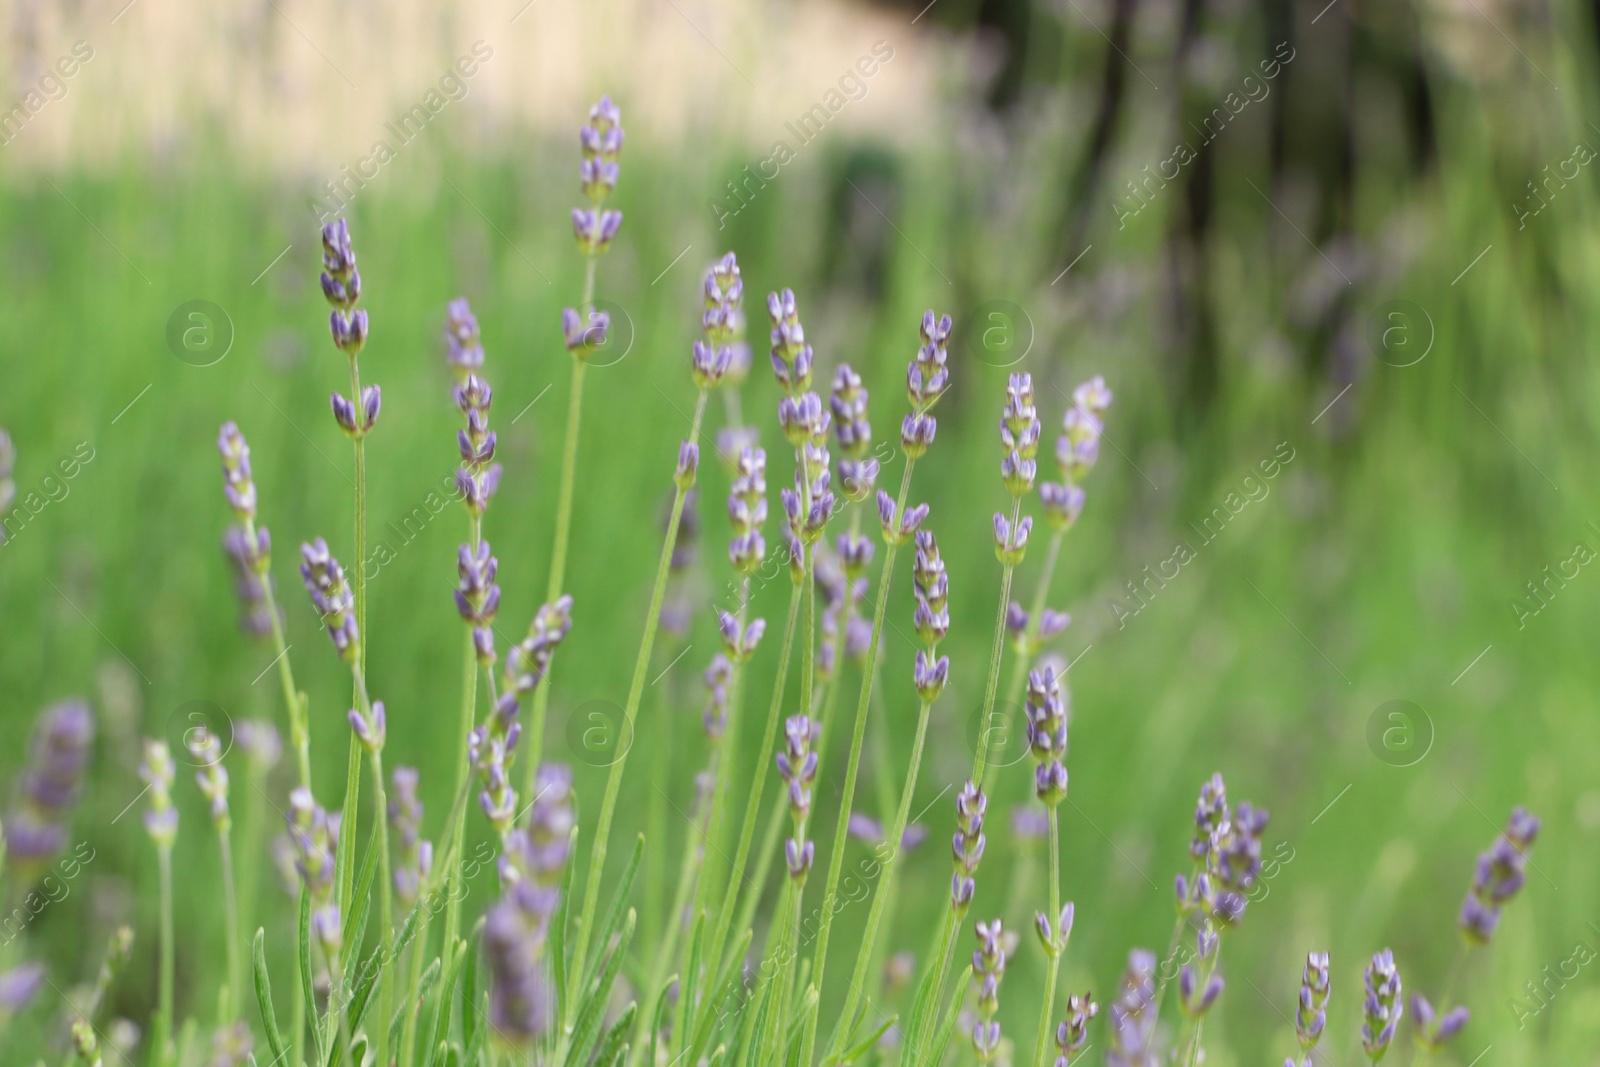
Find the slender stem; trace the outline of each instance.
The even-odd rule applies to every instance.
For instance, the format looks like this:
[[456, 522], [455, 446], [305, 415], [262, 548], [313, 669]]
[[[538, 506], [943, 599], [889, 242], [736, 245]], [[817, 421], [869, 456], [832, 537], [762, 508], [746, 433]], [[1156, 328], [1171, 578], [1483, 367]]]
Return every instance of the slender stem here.
[[416, 935], [412, 939], [410, 967], [406, 990], [405, 1020], [402, 1027], [401, 1048], [399, 1067], [413, 1067], [414, 1062], [417, 1024], [421, 1005], [418, 991], [427, 954], [428, 928], [434, 910], [424, 903], [421, 909]]
[[[710, 811], [707, 822], [706, 856], [702, 864], [702, 873], [696, 888], [693, 914], [698, 915], [709, 909], [714, 869], [710, 859], [711, 852], [721, 853], [721, 843], [727, 836], [729, 814], [728, 797], [732, 784], [731, 758], [718, 761]], [[731, 665], [726, 716], [720, 748], [723, 753], [738, 753], [742, 720], [744, 664], [736, 659]], [[741, 573], [738, 586], [738, 622], [742, 634], [748, 612], [749, 590], [749, 575]]]
[[[610, 831], [627, 759], [625, 750], [611, 768], [601, 806], [586, 882], [584, 900], [577, 930], [570, 972], [575, 981], [582, 982], [599, 894]], [[637, 656], [624, 717], [623, 737], [632, 737], [647, 675], [676, 538], [688, 488], [680, 484], [676, 490], [646, 618], [644, 633]], [[688, 440], [697, 445], [707, 400], [707, 389], [700, 388]], [[564, 1031], [569, 1032], [576, 1020], [577, 997], [564, 1006], [566, 1013]]]
[[[1049, 951], [1044, 997], [1041, 1007], [1040, 1022], [1034, 1058], [1035, 1067], [1043, 1067], [1047, 1048], [1051, 1039], [1051, 1026], [1054, 998], [1061, 960], [1065, 947], [1064, 931], [1052, 926], [1055, 937], [1062, 939]], [[1058, 807], [1053, 804], [1048, 807], [1050, 865], [1049, 870], [1049, 890], [1050, 910], [1047, 914], [1052, 924], [1056, 923], [1060, 914], [1060, 861]]]
[[[932, 702], [921, 699], [917, 726], [906, 777], [893, 827], [887, 828], [888, 854], [880, 861], [883, 869], [879, 885], [876, 889], [843, 1009], [838, 1018], [828, 1062], [835, 1062], [849, 1041], [866, 982], [875, 942], [885, 909], [894, 890], [893, 880], [912, 798], [914, 794], [925, 744]], [[930, 658], [937, 653], [930, 649]]]
[[[735, 904], [743, 880], [770, 761], [766, 754], [772, 750], [781, 713], [791, 647], [796, 629], [802, 593], [798, 584], [792, 587], [768, 715], [755, 772], [748, 796], [738, 845], [706, 957], [711, 963], [711, 974], [719, 973]], [[759, 882], [753, 892], [759, 894]]]
[[337, 861], [338, 899], [341, 917], [351, 915], [355, 885], [356, 847], [361, 769], [362, 745], [352, 731], [348, 749], [347, 776], [340, 826]]
[[[1024, 649], [1032, 649], [1037, 636], [1041, 615], [1045, 607], [1064, 532], [1057, 530], [1051, 537], [1021, 642]], [[1030, 665], [1030, 654], [1015, 656], [999, 715], [1007, 716], [1019, 706]], [[1009, 739], [1011, 724], [1004, 719], [996, 725], [999, 736]], [[997, 767], [991, 765], [986, 768], [986, 777], [991, 778]], [[988, 781], [978, 784], [988, 790]]]
[[[361, 639], [358, 648], [357, 663], [364, 671], [367, 640], [366, 583], [365, 568], [366, 520], [366, 487], [364, 433], [354, 438], [355, 493], [354, 510], [354, 538], [355, 542], [353, 590], [357, 628]], [[361, 385], [357, 356], [349, 359], [351, 386], [351, 401], [359, 413], [364, 410], [361, 394]]]
[[389, 1025], [392, 1014], [394, 984], [388, 973], [393, 965], [393, 906], [386, 791], [381, 748], [375, 748], [369, 754], [375, 791], [374, 798], [377, 839], [376, 846], [379, 850], [380, 947], [378, 1016], [376, 1030], [377, 1065], [388, 1065]]
[[[364, 435], [354, 437], [355, 474], [354, 533], [355, 546], [352, 585], [358, 637], [353, 672], [353, 700], [359, 704], [362, 698], [365, 655], [369, 637], [367, 629], [365, 559], [366, 520], [365, 463]], [[348, 755], [346, 790], [341, 821], [338, 864], [340, 914], [348, 915], [353, 902], [360, 784], [360, 743], [352, 733]], [[352, 401], [358, 412], [362, 410], [360, 374], [357, 357], [351, 356], [349, 363]]]
[[235, 885], [234, 870], [229, 829], [224, 825], [218, 829], [219, 847], [222, 870], [227, 937], [227, 986], [219, 1000], [219, 1025], [225, 1025], [237, 1015], [243, 1002], [242, 988], [241, 939], [240, 916]]
[[[464, 632], [461, 704], [457, 729], [457, 768], [456, 789], [459, 794], [467, 789], [471, 773], [470, 760], [470, 735], [475, 727], [476, 689], [478, 671], [477, 654], [472, 631], [469, 625]], [[448, 873], [448, 888], [442, 953], [447, 958], [458, 937], [462, 894], [459, 890], [462, 873], [460, 864], [452, 864]], [[465, 828], [465, 805], [448, 824], [447, 852], [460, 853]], [[481, 542], [481, 516], [469, 515], [469, 542], [471, 550], [476, 553]]]
[[[269, 574], [262, 576], [263, 597], [270, 621], [270, 630], [288, 721], [290, 738], [296, 754], [300, 784], [309, 790], [311, 786], [309, 743], [309, 733], [304, 704], [295, 684], [272, 580]], [[246, 520], [246, 539], [249, 544], [256, 544], [256, 532], [253, 520]]]
[[158, 849], [160, 906], [158, 996], [158, 1006], [152, 1044], [152, 1054], [157, 1065], [172, 1063], [173, 1053], [171, 1042], [173, 1029], [174, 993], [174, 940], [171, 845], [159, 845]]
[[[876, 675], [876, 664], [898, 544], [887, 537], [868, 649], [864, 665], [842, 795], [829, 862], [813, 966], [814, 984], [821, 990], [834, 908], [845, 848], [873, 686]], [[813, 1013], [806, 1022], [801, 1045], [801, 1064], [809, 1065], [814, 1051], [819, 1013]], [[915, 460], [907, 456], [895, 512], [895, 521], [899, 522], [905, 511]], [[891, 839], [898, 850], [899, 836]], [[914, 766], [908, 781], [915, 778]], [[881, 885], [876, 896], [885, 892]], [[853, 1003], [855, 990], [849, 994]]]
[[749, 889], [740, 907], [734, 928], [742, 931], [753, 928], [755, 911], [761, 895], [761, 888], [766, 882], [779, 851], [778, 847], [784, 816], [787, 812], [786, 798], [780, 794], [770, 813], [768, 824], [764, 831], [760, 849], [756, 853], [756, 864], [749, 880]]
[[[1015, 567], [1007, 562], [1003, 565], [1001, 589], [986, 684], [985, 699], [981, 714], [972, 781], [981, 785], [984, 780], [988, 742], [999, 673], [1004, 651], [1005, 626], [1010, 600], [1011, 589]], [[1017, 497], [1014, 502], [1010, 528], [1015, 529], [1020, 518], [1021, 497]]]
[[[587, 363], [582, 359], [574, 359], [570, 384], [567, 419], [550, 567], [546, 590], [546, 600], [551, 603], [563, 593], [572, 519], [576, 470]], [[546, 667], [544, 683], [534, 693], [525, 743], [529, 745], [526, 795], [531, 797], [537, 793], [537, 773], [541, 760], [550, 689], [548, 676], [553, 667], [553, 655]], [[591, 255], [586, 262], [585, 277], [580, 310], [580, 321], [587, 327], [593, 305], [597, 259]]]
[[1151, 1011], [1159, 1017], [1166, 990], [1177, 970], [1169, 968], [1175, 959], [1175, 955], [1187, 923], [1185, 916], [1180, 915], [1175, 922], [1166, 954], [1163, 958], [1157, 973], [1157, 982], [1152, 1002]]

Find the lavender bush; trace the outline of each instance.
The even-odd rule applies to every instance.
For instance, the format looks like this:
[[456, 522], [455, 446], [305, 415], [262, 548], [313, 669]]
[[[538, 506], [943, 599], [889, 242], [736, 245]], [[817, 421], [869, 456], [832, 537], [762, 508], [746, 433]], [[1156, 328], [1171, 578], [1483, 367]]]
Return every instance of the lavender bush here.
[[[952, 387], [952, 319], [927, 311], [907, 370], [898, 489], [880, 488], [867, 383], [846, 363], [835, 366], [827, 401], [812, 388], [818, 366], [792, 290], [769, 294], [770, 367], [783, 395], [774, 416], [794, 473], [778, 493], [783, 526], [771, 533], [791, 587], [781, 628], [750, 616], [752, 582], [769, 558], [768, 421], [744, 425], [739, 390], [749, 365], [740, 264], [730, 251], [705, 273], [700, 329], [683, 367], [696, 395], [686, 438], [658, 463], [671, 500], [621, 719], [630, 734], [640, 712], [659, 634], [686, 625], [666, 593], [692, 552], [695, 492], [711, 394], [723, 396], [716, 452], [730, 471], [727, 537], [733, 597], [716, 607], [720, 647], [704, 670], [706, 763], [691, 770], [698, 799], [656, 942], [641, 944], [632, 891], [648, 841], [612, 840], [628, 750], [611, 763], [599, 802], [578, 796], [570, 769], [543, 757], [558, 648], [583, 622], [566, 580], [579, 475], [586, 365], [605, 346], [611, 321], [594, 303], [600, 257], [620, 236], [621, 213], [605, 206], [620, 177], [621, 113], [603, 98], [580, 133], [582, 206], [570, 215], [585, 267], [583, 293], [559, 324], [572, 369], [544, 603], [501, 594], [499, 560], [483, 530], [491, 501], [532, 476], [498, 463], [487, 348], [463, 298], [446, 307], [450, 400], [460, 412], [455, 483], [467, 526], [455, 556], [454, 609], [463, 622], [454, 781], [426, 784], [412, 767], [384, 768], [388, 712], [366, 673], [369, 625], [363, 568], [347, 571], [322, 536], [301, 543], [299, 572], [329, 644], [297, 655], [334, 655], [351, 682], [333, 701], [349, 725], [345, 791], [335, 808], [313, 794], [308, 695], [297, 687], [245, 434], [231, 421], [218, 434], [225, 500], [235, 520], [223, 541], [247, 632], [270, 641], [297, 779], [284, 801], [284, 856], [299, 910], [292, 930], [241, 930], [228, 761], [260, 793], [281, 746], [270, 723], [239, 729], [236, 756], [205, 730], [184, 738], [215, 837], [216, 868], [184, 875], [215, 880], [225, 935], [226, 981], [198, 1019], [177, 1016], [172, 850], [180, 829], [173, 791], [188, 788], [165, 740], [143, 746], [144, 822], [159, 868], [157, 1008], [137, 1054], [151, 1066], [211, 1065], [729, 1065], [965, 1062], [1073, 1066], [1099, 1044], [1110, 1067], [1203, 1063], [1207, 1020], [1225, 989], [1223, 947], [1250, 932], [1245, 913], [1261, 878], [1266, 811], [1230, 800], [1220, 773], [1201, 785], [1186, 871], [1175, 878], [1176, 1026], [1162, 1025], [1169, 971], [1149, 950], [1135, 949], [1103, 1015], [1092, 991], [1057, 996], [1078, 910], [1063, 898], [1060, 807], [1068, 801], [1072, 702], [1067, 670], [1049, 651], [1071, 618], [1049, 606], [1061, 546], [1081, 515], [1113, 395], [1099, 376], [1074, 390], [1054, 448], [1059, 480], [1040, 480], [1043, 423], [1031, 375], [1011, 374], [998, 420], [1000, 485], [1008, 504], [991, 519], [999, 579], [988, 662], [955, 665], [941, 650], [951, 629], [950, 576], [934, 528], [963, 516], [933, 518], [912, 482], [937, 440], [936, 408]], [[954, 868], [920, 972], [900, 953], [874, 974], [896, 900], [927, 888], [898, 880], [900, 861], [925, 835], [912, 812], [933, 714], [955, 671], [984, 679], [973, 769], [943, 816]], [[63, 850], [96, 730], [88, 705], [73, 700], [46, 711], [4, 827], [12, 878], [29, 882]], [[349, 394], [331, 394], [333, 420], [355, 448], [352, 561], [366, 559], [365, 441], [378, 425], [381, 388], [362, 382], [359, 358], [370, 336], [355, 243], [343, 219], [324, 227], [321, 282], [334, 346], [348, 358]], [[1047, 897], [974, 924], [970, 967], [955, 962], [979, 879], [1005, 877], [984, 862], [992, 799], [1018, 784], [1034, 798], [1011, 813], [1019, 836], [1047, 843]], [[1520, 886], [1540, 822], [1519, 808], [1477, 867], [1459, 916], [1464, 956], [1487, 945]], [[1365, 969], [1359, 1044], [1372, 1063], [1391, 1053], [1407, 1006], [1394, 953], [1384, 948]], [[917, 705], [914, 732], [895, 765], [876, 767], [879, 816], [860, 811], [856, 797], [877, 699]], [[104, 1005], [133, 935], [120, 929], [70, 1033], [70, 1054], [87, 1065], [108, 1063]], [[1010, 928], [1032, 926], [1045, 978], [1032, 1042], [1001, 1027], [1006, 969], [1032, 950]], [[1308, 953], [1292, 1023], [1302, 1067], [1327, 1039], [1333, 970], [1327, 952]], [[912, 677], [881, 681], [880, 648], [900, 551], [910, 554]], [[1437, 1054], [1468, 1026], [1468, 1009], [1449, 1005], [1455, 974], [1437, 1006], [1420, 995], [1410, 1001], [1421, 1056]], [[872, 845], [870, 902], [859, 939], [836, 944], [833, 920], [859, 881], [843, 862], [852, 835]], [[481, 916], [464, 914], [465, 887], [479, 863], [465, 854], [467, 819], [491, 828], [498, 893]], [[0, 1020], [28, 1004], [45, 978], [39, 964], [9, 958], [0, 977]], [[1019, 701], [1031, 767], [1001, 766], [990, 743]], [[760, 655], [776, 661], [765, 719], [749, 720], [748, 667]], [[1036, 512], [1049, 536], [1028, 606], [1012, 598], [1033, 538]], [[730, 762], [757, 728], [763, 757], [745, 784]], [[11, 440], [0, 432], [0, 513], [13, 497]], [[294, 942], [293, 973], [268, 969], [267, 938]], [[516, 611], [532, 615], [525, 638], [509, 643], [497, 624]], [[812, 822], [822, 793], [840, 797], [833, 831]], [[850, 730], [843, 768], [827, 761], [841, 713]], [[768, 872], [782, 865], [769, 920], [758, 923]], [[854, 712], [838, 707], [849, 662], [858, 676]], [[892, 1003], [903, 986], [905, 1017], [880, 1008], [879, 986]], [[619, 876], [607, 877], [611, 848], [628, 853]], [[362, 823], [362, 784], [372, 791], [372, 816]]]

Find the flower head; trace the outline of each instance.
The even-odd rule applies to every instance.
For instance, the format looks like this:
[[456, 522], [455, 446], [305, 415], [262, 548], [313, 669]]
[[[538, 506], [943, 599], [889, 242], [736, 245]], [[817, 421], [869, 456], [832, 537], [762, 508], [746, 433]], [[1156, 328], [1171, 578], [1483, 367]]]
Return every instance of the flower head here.
[[331, 554], [324, 539], [319, 537], [314, 542], [301, 544], [302, 563], [300, 571], [313, 604], [316, 608], [338, 653], [347, 663], [357, 662], [360, 645], [360, 637], [354, 613], [354, 598], [341, 566]]
[[94, 736], [94, 720], [88, 705], [75, 699], [46, 708], [36, 724], [29, 752], [28, 767], [10, 811], [4, 821], [5, 854], [14, 862], [31, 866], [48, 862], [64, 843], [68, 821], [79, 796]]
[[144, 817], [147, 831], [159, 848], [170, 849], [176, 836], [178, 824], [178, 813], [172, 802], [171, 789], [175, 776], [175, 765], [166, 741], [145, 740], [144, 754], [139, 773], [142, 780], [146, 783], [150, 806]]
[[1486, 945], [1497, 927], [1503, 906], [1515, 896], [1526, 880], [1527, 853], [1534, 843], [1540, 828], [1540, 820], [1519, 806], [1513, 812], [1505, 830], [1478, 859], [1471, 888], [1460, 910], [1458, 925], [1469, 945]]
[[1404, 1012], [1401, 977], [1395, 964], [1392, 951], [1387, 948], [1374, 955], [1364, 975], [1366, 996], [1363, 1006], [1362, 1044], [1368, 1058], [1374, 1063], [1380, 1061], [1388, 1050]]

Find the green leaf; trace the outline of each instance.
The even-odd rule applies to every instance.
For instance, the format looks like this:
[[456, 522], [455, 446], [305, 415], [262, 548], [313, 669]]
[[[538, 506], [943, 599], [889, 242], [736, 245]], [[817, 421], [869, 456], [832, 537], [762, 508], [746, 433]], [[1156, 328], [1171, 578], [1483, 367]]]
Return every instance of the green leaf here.
[[317, 1062], [322, 1062], [326, 1053], [324, 1029], [316, 1019], [316, 1001], [313, 987], [310, 942], [310, 922], [311, 904], [309, 895], [303, 887], [300, 894], [300, 909], [298, 931], [299, 966], [302, 998], [307, 1012], [312, 1020], [312, 1030]]
[[484, 923], [481, 919], [474, 928], [469, 938], [468, 957], [463, 965], [463, 980], [460, 985], [460, 995], [463, 1041], [466, 1048], [470, 1050], [474, 1047], [479, 1017], [477, 1007], [480, 965], [482, 956], [470, 938], [480, 938]]
[[747, 928], [735, 944], [733, 952], [712, 997], [708, 999], [707, 1007], [696, 1030], [688, 1062], [697, 1062], [700, 1053], [714, 1036], [718, 1008], [731, 994], [741, 975], [731, 964], [734, 959], [743, 959], [755, 932]]
[[624, 1053], [627, 1048], [626, 1039], [631, 1030], [637, 1010], [637, 1002], [629, 1004], [618, 1021], [607, 1033], [600, 1043], [594, 1062], [594, 1067], [612, 1067]]
[[464, 942], [458, 942], [451, 954], [452, 958], [445, 980], [441, 985], [439, 994], [435, 999], [435, 1012], [432, 1028], [433, 1032], [428, 1067], [436, 1067], [448, 1050], [446, 1040], [451, 1012], [451, 1000], [446, 991], [455, 987], [460, 966], [465, 954], [466, 946]]
[[[473, 1034], [466, 1042], [466, 1063], [475, 1066], [481, 1062], [487, 1039], [487, 1026], [475, 1026]], [[484, 993], [480, 999], [482, 1003], [463, 1001], [463, 1020], [471, 1018], [475, 1021], [481, 1015], [486, 1019], [488, 1007], [488, 994]], [[470, 1003], [471, 1011], [467, 1010]]]
[[[369, 840], [355, 884], [354, 896], [346, 917], [345, 927], [343, 931], [344, 944], [355, 950], [363, 943], [365, 928], [368, 922], [372, 896], [372, 886], [377, 866], [377, 827], [369, 835]], [[351, 958], [358, 956], [358, 952], [352, 951]], [[347, 965], [347, 980], [349, 979], [349, 966]]]
[[652, 1022], [649, 1037], [648, 1053], [644, 1062], [653, 1067], [657, 1062], [657, 1050], [659, 1034], [665, 1024], [668, 1005], [667, 993], [678, 979], [676, 974], [666, 980], [657, 996], [655, 1016]]
[[895, 1025], [898, 1019], [897, 1014], [886, 1019], [863, 1040], [843, 1053], [840, 1059], [840, 1064], [849, 1064], [867, 1054], [874, 1047], [887, 1031]]
[[[603, 946], [608, 944], [620, 923], [625, 905], [640, 863], [645, 838], [640, 834], [619, 882], [610, 907], [602, 924], [598, 929], [599, 938], [593, 944]], [[590, 961], [584, 980], [585, 988], [592, 980], [599, 966], [598, 953], [595, 960]]]
[[579, 1008], [573, 1031], [572, 1042], [566, 1064], [570, 1067], [580, 1067], [588, 1062], [590, 1053], [598, 1036], [611, 989], [629, 945], [635, 927], [636, 913], [630, 908], [623, 928], [614, 946], [605, 939], [597, 943], [597, 952], [605, 957], [605, 962]]
[[[676, 1020], [673, 1028], [674, 1044], [683, 1047], [682, 1042], [692, 1036], [687, 1022], [692, 1018], [699, 989], [700, 959], [707, 915], [703, 910], [694, 917], [686, 954], [684, 976], [680, 985]], [[686, 1059], [690, 1064], [697, 1061], [691, 1056]]]
[[972, 973], [969, 969], [964, 971], [958, 980], [949, 1006], [931, 1047], [931, 1055], [928, 1062], [938, 1064], [944, 1056], [954, 1030], [967, 987], [972, 979]]
[[253, 944], [254, 979], [258, 1004], [268, 1044], [273, 1054], [274, 1062], [282, 1062], [287, 1053], [278, 1026], [273, 1004], [264, 947], [264, 928], [258, 928]]

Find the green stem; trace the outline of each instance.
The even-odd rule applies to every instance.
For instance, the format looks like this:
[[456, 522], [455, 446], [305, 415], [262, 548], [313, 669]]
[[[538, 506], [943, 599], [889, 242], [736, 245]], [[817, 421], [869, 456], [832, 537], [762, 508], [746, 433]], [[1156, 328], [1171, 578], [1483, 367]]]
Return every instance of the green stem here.
[[171, 850], [170, 845], [162, 845], [158, 847], [160, 908], [159, 929], [158, 1003], [152, 1043], [152, 1054], [156, 1063], [162, 1065], [171, 1063], [174, 1002], [174, 931]]
[[[743, 881], [768, 769], [772, 761], [766, 754], [772, 751], [781, 715], [786, 678], [802, 595], [801, 587], [797, 584], [792, 587], [766, 725], [754, 776], [748, 796], [738, 845], [706, 957], [711, 962], [710, 973], [719, 973], [738, 893]], [[759, 894], [759, 882], [753, 892]]]
[[[546, 591], [546, 602], [553, 602], [563, 593], [569, 548], [582, 410], [587, 363], [582, 359], [574, 359], [570, 383], [567, 419], [550, 567]], [[526, 795], [532, 798], [537, 792], [537, 773], [541, 760], [550, 690], [549, 673], [553, 668], [554, 654], [546, 666], [544, 682], [534, 692], [529, 725], [523, 740], [528, 746]], [[587, 260], [582, 298], [579, 311], [582, 324], [586, 329], [593, 306], [597, 260], [591, 255]]]
[[[876, 673], [875, 669], [898, 545], [896, 539], [887, 537], [867, 655], [865, 659], [842, 795], [830, 857], [814, 958], [813, 982], [821, 992], [836, 895], [841, 874], [850, 813], [852, 809], [871, 696]], [[801, 1045], [801, 1063], [809, 1066], [814, 1049], [820, 1013], [813, 1013], [806, 1022]], [[907, 457], [898, 495], [894, 521], [900, 522], [905, 511], [915, 460]], [[877, 909], [876, 898], [885, 891], [881, 885], [873, 903]], [[899, 836], [890, 839], [898, 851]], [[914, 764], [908, 783], [915, 781]], [[856, 990], [847, 995], [853, 1004]], [[848, 1016], [840, 1016], [841, 1025]], [[842, 1024], [836, 1033], [846, 1029]]]
[[[694, 899], [694, 916], [709, 910], [714, 868], [710, 857], [713, 852], [721, 855], [721, 844], [727, 836], [729, 815], [728, 796], [731, 789], [732, 766], [730, 758], [719, 761], [707, 823], [706, 852]], [[736, 659], [731, 665], [725, 726], [719, 749], [725, 753], [737, 753], [742, 721], [742, 699], [745, 664]], [[749, 590], [749, 575], [740, 574], [738, 590], [738, 621], [742, 634], [748, 610]]]
[[[366, 518], [366, 471], [363, 433], [354, 438], [354, 472], [355, 482], [354, 527], [355, 554], [352, 583], [357, 627], [360, 638], [357, 655], [357, 665], [364, 670], [367, 641], [366, 583], [365, 568]], [[351, 401], [358, 413], [363, 411], [360, 377], [357, 358], [353, 355], [350, 359]]]
[[[1051, 1040], [1051, 1024], [1054, 998], [1062, 954], [1065, 948], [1065, 932], [1053, 926], [1054, 935], [1060, 940], [1049, 950], [1044, 997], [1041, 1007], [1040, 1022], [1034, 1058], [1034, 1067], [1043, 1067], [1047, 1048]], [[1061, 909], [1059, 875], [1060, 865], [1058, 807], [1053, 804], [1048, 807], [1050, 864], [1049, 877], [1050, 922], [1054, 924], [1058, 921]]]
[[[911, 804], [918, 778], [932, 705], [930, 701], [922, 700], [908, 769], [893, 826], [886, 828], [886, 840], [889, 845], [888, 855], [882, 859], [882, 873], [880, 883], [876, 889], [849, 986], [843, 1011], [839, 1015], [829, 1056], [826, 1062], [835, 1062], [850, 1039], [860, 1001], [864, 998], [864, 988], [876, 938], [888, 901], [894, 890], [893, 880]], [[937, 653], [930, 649], [930, 657]]]
[[[999, 673], [1004, 651], [1005, 627], [1015, 566], [1007, 562], [1003, 567], [999, 605], [992, 644], [986, 683], [985, 699], [981, 715], [972, 781], [981, 785], [985, 777], [988, 742]], [[1011, 528], [1015, 530], [1020, 517], [1021, 497], [1016, 497], [1011, 518]]]
[[[290, 739], [296, 755], [300, 784], [309, 790], [311, 786], [309, 743], [309, 731], [303, 702], [294, 681], [280, 615], [270, 574], [261, 578], [264, 599], [270, 621], [270, 633], [287, 714]], [[256, 544], [256, 533], [253, 520], [246, 520], [246, 539], [249, 544]]]
[[219, 1027], [232, 1021], [243, 1001], [242, 990], [241, 935], [240, 916], [235, 885], [230, 833], [226, 825], [218, 828], [219, 847], [222, 870], [227, 937], [227, 985], [219, 1001]]
[[[1058, 530], [1052, 534], [1021, 642], [1024, 649], [1032, 649], [1037, 636], [1041, 614], [1045, 608], [1064, 532]], [[1000, 715], [1007, 716], [1019, 707], [1031, 662], [1031, 653], [1015, 656]], [[1010, 741], [1010, 722], [1004, 719], [997, 725], [999, 735]], [[993, 772], [998, 769], [992, 765], [986, 768], [986, 776], [992, 781]], [[990, 783], [986, 781], [978, 784], [987, 790]]]
[[[628, 754], [625, 750], [612, 765], [603, 797], [586, 881], [583, 907], [580, 915], [569, 973], [579, 980], [583, 976], [599, 894], [610, 831]], [[656, 574], [643, 635], [637, 656], [624, 717], [622, 737], [632, 737], [647, 675], [676, 538], [688, 488], [680, 483], [676, 490]], [[700, 388], [688, 440], [697, 445], [707, 400], [707, 390]], [[575, 1021], [578, 997], [566, 1004], [563, 1044]]]
[[[461, 704], [457, 728], [457, 767], [456, 788], [458, 795], [467, 789], [471, 773], [470, 760], [470, 736], [475, 726], [476, 690], [478, 671], [477, 655], [472, 629], [469, 625], [464, 629]], [[442, 955], [447, 958], [457, 939], [459, 931], [461, 896], [459, 890], [462, 873], [459, 863], [449, 867]], [[464, 834], [466, 809], [464, 805], [448, 824], [446, 852], [459, 854]], [[476, 553], [481, 542], [481, 517], [472, 514], [469, 518], [469, 541], [472, 551]]]
[[413, 1067], [415, 1060], [416, 1029], [421, 1005], [418, 993], [427, 953], [428, 929], [433, 909], [423, 903], [418, 921], [417, 931], [412, 940], [410, 966], [407, 984], [405, 1018], [402, 1028], [399, 1067]]
[[388, 973], [393, 965], [393, 910], [391, 864], [389, 845], [386, 790], [381, 749], [375, 747], [369, 754], [375, 786], [374, 800], [379, 854], [380, 941], [379, 996], [376, 1034], [377, 1064], [388, 1065], [389, 1030], [393, 1001], [393, 983]]

